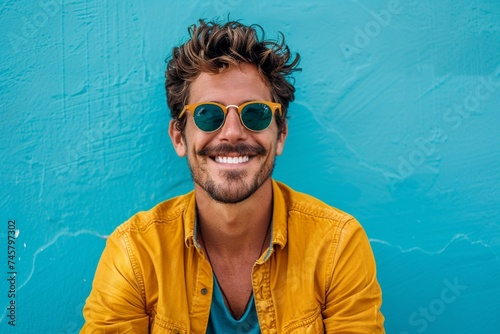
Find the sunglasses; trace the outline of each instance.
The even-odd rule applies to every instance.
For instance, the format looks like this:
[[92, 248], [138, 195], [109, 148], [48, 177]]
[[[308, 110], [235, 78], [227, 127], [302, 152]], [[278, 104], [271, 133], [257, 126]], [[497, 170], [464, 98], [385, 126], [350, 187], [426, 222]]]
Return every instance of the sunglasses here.
[[268, 128], [271, 123], [276, 109], [281, 116], [281, 104], [267, 101], [252, 101], [239, 105], [231, 105], [225, 106], [215, 102], [202, 102], [193, 104], [185, 105], [184, 110], [178, 115], [179, 120], [187, 110], [192, 112], [195, 124], [201, 130], [205, 132], [213, 132], [219, 130], [225, 122], [229, 108], [233, 107], [237, 109], [241, 122], [246, 129], [256, 132], [262, 131]]

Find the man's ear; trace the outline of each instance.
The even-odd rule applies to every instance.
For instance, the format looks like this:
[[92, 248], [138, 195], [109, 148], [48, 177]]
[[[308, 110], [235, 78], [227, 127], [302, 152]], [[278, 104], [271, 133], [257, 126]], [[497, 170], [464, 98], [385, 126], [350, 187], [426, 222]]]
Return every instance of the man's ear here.
[[169, 135], [173, 144], [174, 148], [176, 152], [179, 157], [184, 157], [187, 153], [187, 148], [182, 133], [182, 131], [178, 129], [176, 123], [178, 122], [174, 120], [171, 120], [169, 124]]
[[288, 132], [288, 123], [285, 121], [283, 125], [283, 127], [281, 133], [279, 134], [276, 149], [276, 155], [281, 155], [283, 151], [285, 142]]

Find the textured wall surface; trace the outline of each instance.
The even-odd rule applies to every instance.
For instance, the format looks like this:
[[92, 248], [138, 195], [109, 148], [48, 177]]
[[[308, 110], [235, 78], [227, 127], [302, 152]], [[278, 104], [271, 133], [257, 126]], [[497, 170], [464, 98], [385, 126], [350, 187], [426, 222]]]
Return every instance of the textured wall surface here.
[[[384, 297], [387, 333], [498, 333], [500, 322], [500, 179], [500, 2], [493, 0], [430, 0], [246, 1], [240, 0], [168, 1], [2, 0], [0, 6], [0, 103], [1, 109], [0, 154], [0, 333], [77, 333], [83, 322], [81, 313], [106, 236], [131, 215], [193, 188], [185, 161], [176, 156], [166, 133], [169, 119], [163, 88], [164, 60], [173, 46], [187, 39], [187, 26], [200, 18], [228, 17], [262, 25], [272, 39], [282, 30], [293, 50], [301, 53], [303, 71], [296, 75], [297, 97], [290, 110], [290, 132], [284, 155], [278, 159], [275, 178], [355, 215], [365, 228], [373, 246]], [[15, 313], [15, 327], [9, 324]]]

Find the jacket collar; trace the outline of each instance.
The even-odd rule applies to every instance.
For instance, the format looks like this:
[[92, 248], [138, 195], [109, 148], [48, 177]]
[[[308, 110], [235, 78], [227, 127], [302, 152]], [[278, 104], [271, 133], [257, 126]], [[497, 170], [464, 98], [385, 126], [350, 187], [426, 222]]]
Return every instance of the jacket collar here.
[[[272, 227], [272, 244], [278, 244], [282, 250], [285, 246], [287, 241], [287, 205], [284, 196], [280, 187], [281, 184], [273, 179], [272, 181], [273, 193], [273, 204]], [[194, 191], [192, 191], [186, 195], [187, 199], [187, 204], [183, 216], [185, 243], [187, 247], [195, 246], [199, 251], [200, 247], [197, 241], [196, 203], [195, 198]]]
[[197, 249], [200, 249], [200, 247], [196, 240], [196, 206], [195, 195], [194, 191], [187, 194], [187, 205], [184, 212], [183, 217], [184, 228], [185, 242], [186, 247], [196, 246]]
[[280, 187], [281, 183], [274, 180], [272, 181], [273, 187], [273, 209], [272, 232], [273, 230], [272, 239], [272, 243], [279, 245], [282, 250], [284, 248], [287, 241], [287, 218], [288, 214], [287, 205], [284, 195]]

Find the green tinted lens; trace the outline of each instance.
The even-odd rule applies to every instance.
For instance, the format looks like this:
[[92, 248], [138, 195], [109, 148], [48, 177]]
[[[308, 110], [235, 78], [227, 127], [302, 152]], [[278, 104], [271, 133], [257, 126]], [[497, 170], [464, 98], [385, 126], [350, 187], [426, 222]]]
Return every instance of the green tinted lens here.
[[225, 116], [223, 110], [219, 106], [211, 104], [202, 104], [195, 108], [193, 118], [194, 116], [194, 121], [198, 128], [206, 132], [211, 132], [216, 130], [220, 128], [223, 124]]
[[244, 107], [241, 113], [241, 118], [244, 125], [249, 129], [255, 131], [260, 131], [265, 129], [271, 124], [272, 118], [272, 111], [268, 105], [261, 103], [253, 103]]

